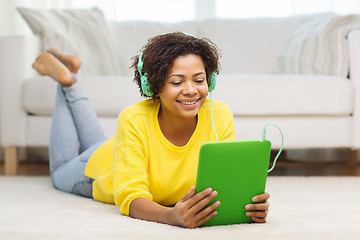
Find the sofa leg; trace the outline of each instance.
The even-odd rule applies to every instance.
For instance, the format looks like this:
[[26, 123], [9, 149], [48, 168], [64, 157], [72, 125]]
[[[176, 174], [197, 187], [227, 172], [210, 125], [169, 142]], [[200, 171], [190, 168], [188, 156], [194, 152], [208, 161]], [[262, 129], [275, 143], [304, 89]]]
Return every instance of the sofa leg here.
[[348, 161], [348, 166], [351, 167], [356, 166], [358, 164], [357, 157], [357, 150], [349, 149], [348, 152], [348, 158], [347, 163]]
[[18, 173], [19, 159], [18, 152], [18, 148], [13, 146], [11, 147], [6, 147], [5, 150], [5, 175], [10, 176], [19, 174]]

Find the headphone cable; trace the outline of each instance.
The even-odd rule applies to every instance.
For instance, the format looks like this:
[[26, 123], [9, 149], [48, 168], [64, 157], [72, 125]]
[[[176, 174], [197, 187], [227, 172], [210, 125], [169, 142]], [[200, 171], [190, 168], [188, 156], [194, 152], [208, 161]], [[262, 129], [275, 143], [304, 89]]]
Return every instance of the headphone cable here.
[[210, 101], [211, 115], [212, 125], [215, 135], [217, 142], [219, 142], [219, 139], [215, 128], [213, 114], [212, 98], [212, 90], [210, 93]]

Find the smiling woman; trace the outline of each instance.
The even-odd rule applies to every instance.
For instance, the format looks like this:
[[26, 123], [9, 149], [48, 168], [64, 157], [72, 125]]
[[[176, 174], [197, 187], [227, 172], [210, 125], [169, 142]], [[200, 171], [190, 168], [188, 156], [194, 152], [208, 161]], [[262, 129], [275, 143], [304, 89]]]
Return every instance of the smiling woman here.
[[[161, 106], [158, 117], [161, 130], [166, 138], [176, 146], [184, 146], [189, 140], [195, 130], [197, 121], [197, 114], [204, 103], [206, 99], [208, 91], [208, 85], [206, 81], [206, 75], [203, 61], [199, 56], [193, 55], [179, 56], [175, 61], [169, 75], [170, 75], [165, 81], [165, 83], [162, 89], [159, 93], [159, 98], [161, 102]], [[181, 132], [181, 135], [175, 134]]]
[[[137, 56], [133, 57], [134, 80], [138, 85], [142, 95], [151, 98], [134, 104], [120, 112], [114, 137], [107, 141], [93, 108], [77, 80], [77, 73], [82, 63], [81, 59], [75, 56], [67, 55], [55, 49], [51, 49], [36, 58], [33, 67], [40, 74], [49, 76], [58, 83], [57, 93], [52, 121], [49, 149], [50, 173], [54, 186], [61, 191], [95, 199], [102, 202], [116, 204], [122, 213], [131, 217], [191, 228], [201, 225], [217, 214], [216, 208], [220, 205], [219, 201], [206, 206], [218, 193], [209, 188], [195, 194], [195, 184], [200, 146], [205, 142], [235, 140], [234, 120], [230, 108], [222, 102], [206, 99], [208, 92], [213, 90], [215, 78], [219, 71], [219, 55], [216, 45], [204, 38], [197, 38], [181, 32], [174, 32], [156, 36], [150, 39]], [[269, 194], [264, 193], [253, 197], [254, 203], [246, 206], [247, 216], [251, 216], [254, 222], [265, 223], [269, 205], [267, 201]], [[212, 129], [212, 125], [217, 131], [217, 137]], [[79, 155], [79, 143], [82, 151]], [[212, 112], [215, 124], [212, 123]]]

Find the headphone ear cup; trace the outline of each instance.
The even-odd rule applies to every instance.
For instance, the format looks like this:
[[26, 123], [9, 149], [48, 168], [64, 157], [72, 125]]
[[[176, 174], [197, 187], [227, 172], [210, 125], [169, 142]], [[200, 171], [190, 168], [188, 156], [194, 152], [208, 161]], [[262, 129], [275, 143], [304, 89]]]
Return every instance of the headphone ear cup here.
[[138, 71], [140, 75], [141, 89], [144, 94], [149, 97], [151, 97], [153, 94], [154, 93], [150, 91], [150, 84], [148, 82], [147, 73], [142, 73], [143, 65], [143, 52], [142, 50], [139, 54], [138, 66]]
[[214, 90], [215, 88], [216, 83], [217, 79], [217, 75], [216, 72], [213, 72], [210, 77], [208, 83], [208, 92], [210, 92]]
[[154, 93], [150, 91], [150, 84], [148, 82], [147, 73], [143, 74], [142, 74], [140, 78], [141, 82], [141, 87], [142, 91], [146, 96], [151, 97], [153, 94]]

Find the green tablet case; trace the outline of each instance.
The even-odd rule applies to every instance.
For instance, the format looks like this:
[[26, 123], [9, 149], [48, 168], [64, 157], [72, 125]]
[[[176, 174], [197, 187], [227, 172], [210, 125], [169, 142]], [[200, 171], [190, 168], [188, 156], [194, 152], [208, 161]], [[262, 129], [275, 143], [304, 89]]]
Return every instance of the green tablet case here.
[[203, 144], [200, 149], [199, 160], [196, 184], [196, 193], [210, 187], [218, 192], [218, 196], [213, 199], [209, 204], [219, 200], [222, 204], [215, 210], [219, 213], [201, 226], [222, 225], [244, 223], [248, 223], [252, 222], [251, 218], [245, 215], [245, 205], [252, 203], [252, 197], [264, 193], [265, 189], [271, 149], [271, 142], [267, 140], [263, 141], [257, 140], [252, 141], [238, 141], [208, 142]]

